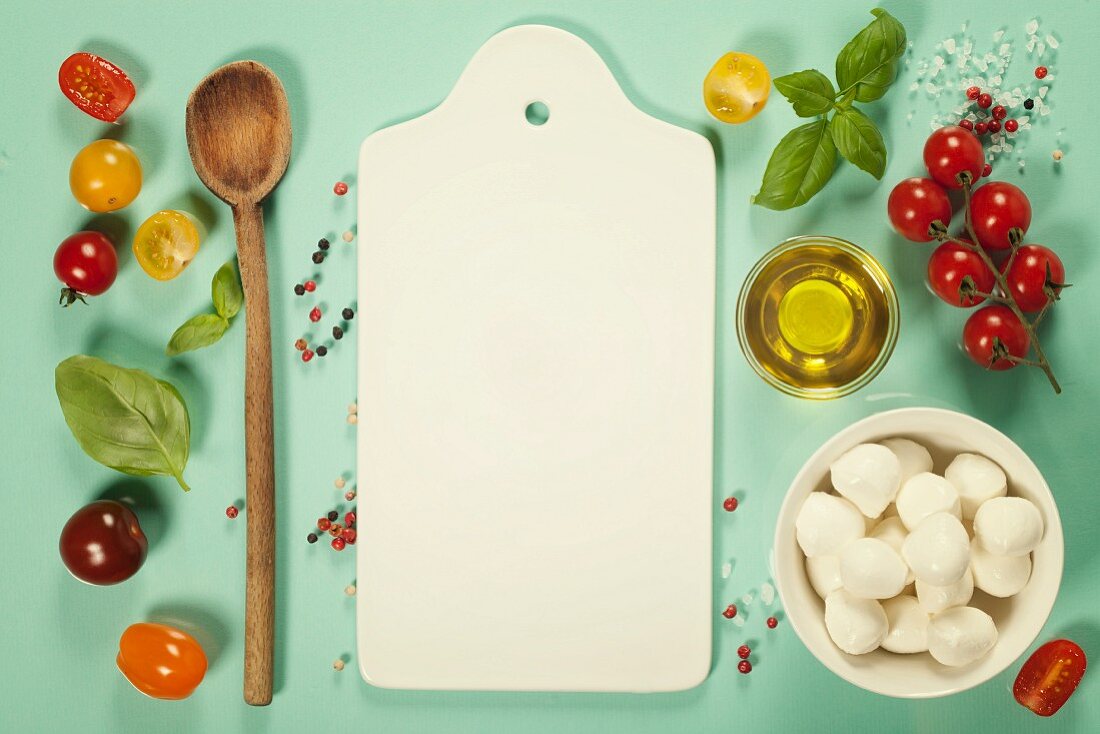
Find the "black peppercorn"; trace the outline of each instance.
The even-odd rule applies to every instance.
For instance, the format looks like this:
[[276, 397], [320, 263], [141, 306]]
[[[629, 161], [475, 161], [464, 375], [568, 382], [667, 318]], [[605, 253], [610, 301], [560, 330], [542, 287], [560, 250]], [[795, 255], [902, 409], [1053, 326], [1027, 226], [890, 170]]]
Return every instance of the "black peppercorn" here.
[[332, 522], [334, 522], [338, 519], [339, 515], [338, 511], [332, 509], [327, 515], [328, 519]]
[[333, 326], [332, 331], [333, 337], [337, 340], [341, 339], [344, 334], [343, 330], [338, 326]]
[[341, 313], [344, 320], [350, 320], [354, 318], [354, 311], [350, 308], [344, 308]]
[[316, 543], [319, 537], [314, 533], [310, 532], [307, 536], [307, 542], [311, 544]]
[[321, 345], [316, 348], [315, 352], [319, 357], [323, 357], [327, 355], [328, 351], [327, 347]]
[[312, 254], [312, 259], [313, 263], [318, 264], [324, 263], [325, 256], [322, 251], [318, 251]]
[[321, 238], [318, 242], [318, 248], [321, 250], [328, 250], [330, 246], [330, 242], [325, 238]]
[[300, 284], [296, 284], [294, 287], [294, 293], [299, 296], [304, 295], [305, 291], [304, 285]]
[[1027, 98], [1023, 103], [1024, 109], [1030, 110], [1034, 108], [1035, 104], [1033, 98]]

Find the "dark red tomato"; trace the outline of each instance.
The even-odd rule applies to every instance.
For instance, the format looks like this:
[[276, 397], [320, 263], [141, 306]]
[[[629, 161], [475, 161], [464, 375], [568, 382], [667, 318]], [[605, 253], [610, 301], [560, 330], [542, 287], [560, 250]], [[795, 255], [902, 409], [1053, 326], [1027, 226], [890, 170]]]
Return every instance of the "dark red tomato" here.
[[1044, 644], [1031, 655], [1020, 670], [1013, 687], [1013, 693], [1016, 701], [1040, 716], [1051, 716], [1057, 712], [1077, 688], [1086, 670], [1087, 660], [1084, 651], [1074, 642], [1063, 639], [1057, 639]]
[[964, 178], [972, 184], [978, 181], [982, 174], [985, 163], [984, 154], [981, 142], [973, 133], [958, 126], [945, 126], [933, 132], [927, 140], [924, 149], [924, 162], [929, 173], [934, 180], [945, 187], [957, 189], [961, 187]]
[[1030, 224], [1032, 215], [1030, 203], [1025, 194], [1015, 185], [1006, 182], [994, 181], [981, 186], [974, 190], [971, 200], [971, 214], [974, 229], [980, 243], [988, 250], [1009, 250], [1013, 242], [1020, 243]]
[[996, 283], [995, 277], [976, 252], [953, 242], [943, 242], [933, 253], [929, 260], [927, 272], [928, 284], [932, 291], [948, 304], [958, 307], [970, 307], [978, 305], [985, 300], [984, 296], [964, 295], [964, 283], [971, 289], [985, 293], [991, 293]]
[[143, 564], [146, 556], [148, 543], [135, 514], [123, 504], [109, 500], [99, 500], [91, 503], [80, 509], [68, 521], [62, 531], [59, 544], [60, 553], [65, 566], [77, 579], [93, 585], [111, 585], [126, 580], [137, 572]]
[[1017, 365], [1013, 362], [999, 355], [1004, 352], [1017, 358], [1026, 358], [1030, 347], [1030, 339], [1024, 327], [1013, 311], [1009, 307], [999, 304], [984, 307], [971, 315], [965, 324], [963, 331], [963, 345], [971, 360], [985, 368], [995, 370], [1007, 370]]
[[68, 57], [60, 67], [58, 78], [61, 90], [70, 101], [80, 109], [94, 118], [107, 122], [115, 122], [135, 98], [135, 87], [124, 71], [105, 59], [89, 53], [79, 52]]
[[1023, 312], [1035, 312], [1041, 310], [1051, 298], [1056, 300], [1065, 283], [1065, 269], [1057, 255], [1050, 249], [1041, 245], [1030, 244], [1019, 247], [1005, 275], [1010, 291]]
[[932, 227], [934, 222], [939, 222], [945, 228], [950, 222], [952, 214], [951, 204], [944, 189], [937, 182], [926, 178], [914, 177], [903, 180], [894, 187], [888, 199], [888, 214], [891, 222], [897, 232], [912, 242], [927, 242], [935, 237]]
[[66, 307], [78, 299], [83, 301], [83, 295], [98, 295], [108, 290], [115, 280], [118, 268], [117, 253], [112, 243], [104, 234], [93, 231], [81, 231], [65, 239], [56, 250], [53, 263], [56, 277], [65, 285], [61, 292], [61, 301]]

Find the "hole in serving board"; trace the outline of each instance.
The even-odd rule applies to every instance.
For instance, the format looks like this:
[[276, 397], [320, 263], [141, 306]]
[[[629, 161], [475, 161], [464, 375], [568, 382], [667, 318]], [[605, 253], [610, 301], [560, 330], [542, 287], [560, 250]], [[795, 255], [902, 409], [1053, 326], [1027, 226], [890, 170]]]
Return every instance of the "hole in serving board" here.
[[550, 113], [548, 106], [544, 103], [540, 101], [534, 101], [527, 105], [525, 109], [525, 117], [529, 124], [536, 126], [540, 126], [544, 124], [548, 121]]

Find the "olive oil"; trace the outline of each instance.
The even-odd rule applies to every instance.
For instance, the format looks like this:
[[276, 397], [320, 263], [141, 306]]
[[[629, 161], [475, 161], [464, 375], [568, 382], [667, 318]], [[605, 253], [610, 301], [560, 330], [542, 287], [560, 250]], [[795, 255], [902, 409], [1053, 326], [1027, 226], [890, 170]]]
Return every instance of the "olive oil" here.
[[808, 397], [835, 397], [858, 388], [882, 368], [897, 336], [897, 300], [885, 271], [870, 255], [847, 242], [821, 237], [788, 242], [768, 255], [754, 269], [744, 287], [738, 309], [738, 330], [743, 350], [755, 369], [766, 379], [784, 391]]

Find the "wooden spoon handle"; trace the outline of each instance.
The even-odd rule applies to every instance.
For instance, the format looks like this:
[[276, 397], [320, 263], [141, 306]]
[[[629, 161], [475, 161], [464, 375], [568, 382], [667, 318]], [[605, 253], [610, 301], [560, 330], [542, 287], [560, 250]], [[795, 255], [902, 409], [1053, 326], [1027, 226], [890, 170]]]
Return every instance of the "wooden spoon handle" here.
[[245, 300], [246, 338], [245, 405], [247, 537], [244, 685], [244, 700], [251, 705], [267, 705], [272, 701], [273, 678], [275, 590], [275, 502], [270, 315], [262, 210], [259, 205], [241, 205], [233, 208], [238, 250], [238, 260]]

